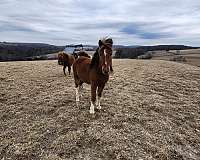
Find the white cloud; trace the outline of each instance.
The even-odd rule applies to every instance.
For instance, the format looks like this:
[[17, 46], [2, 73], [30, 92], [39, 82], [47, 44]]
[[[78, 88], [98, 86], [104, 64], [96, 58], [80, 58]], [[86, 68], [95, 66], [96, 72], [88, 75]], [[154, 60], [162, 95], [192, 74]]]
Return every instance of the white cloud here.
[[166, 44], [182, 44], [199, 46], [200, 40], [200, 34], [199, 30], [200, 22], [200, 11], [199, 13], [200, 4], [200, 0], [164, 0], [137, 0], [133, 1], [125, 0], [95, 0], [97, 1], [89, 0], [36, 0], [31, 1], [23, 0], [0, 0], [0, 7], [1, 12], [0, 17], [0, 41], [37, 42], [42, 42], [60, 45], [63, 45], [71, 43], [96, 44], [99, 38], [108, 35], [114, 38], [114, 43], [128, 45], [141, 45]]

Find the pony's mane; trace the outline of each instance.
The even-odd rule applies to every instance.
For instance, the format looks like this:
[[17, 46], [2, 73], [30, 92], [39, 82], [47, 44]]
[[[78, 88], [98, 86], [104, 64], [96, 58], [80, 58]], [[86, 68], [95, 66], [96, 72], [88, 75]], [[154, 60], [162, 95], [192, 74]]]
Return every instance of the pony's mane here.
[[[93, 55], [91, 62], [90, 67], [91, 68], [98, 65], [99, 63], [99, 52], [98, 54], [99, 47], [98, 47]], [[113, 41], [112, 38], [104, 37], [106, 38], [102, 38], [101, 40], [103, 43], [103, 44], [107, 45], [111, 45], [112, 46], [113, 45]]]
[[94, 66], [99, 64], [99, 55], [98, 51], [99, 47], [98, 47], [93, 55], [90, 66], [90, 68], [94, 67]]
[[104, 37], [106, 38], [102, 38], [101, 40], [104, 44], [108, 44], [113, 45], [113, 41], [112, 38]]

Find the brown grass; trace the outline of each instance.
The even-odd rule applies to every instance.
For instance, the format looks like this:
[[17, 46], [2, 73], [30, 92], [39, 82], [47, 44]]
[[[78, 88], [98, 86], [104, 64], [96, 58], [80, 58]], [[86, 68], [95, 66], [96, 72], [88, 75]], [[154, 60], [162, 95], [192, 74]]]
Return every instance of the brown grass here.
[[0, 159], [38, 159], [51, 160], [74, 159], [105, 159], [109, 160], [114, 159], [164, 159], [194, 159], [198, 160], [200, 156], [200, 68], [198, 67], [166, 61], [146, 60], [114, 60], [114, 68], [115, 72], [111, 77], [109, 82], [105, 88], [102, 103], [102, 110], [96, 112], [94, 116], [89, 115], [89, 108], [90, 90], [88, 85], [84, 85], [84, 92], [79, 106], [76, 106], [75, 99], [74, 85], [72, 76], [63, 77], [62, 67], [57, 65], [57, 61], [12, 62], [0, 63]]
[[151, 59], [156, 60], [166, 60], [168, 61], [173, 59], [177, 59], [177, 57], [181, 57], [185, 59], [185, 61], [178, 61], [181, 63], [188, 64], [200, 67], [200, 49], [190, 49], [186, 50], [181, 50], [179, 55], [174, 55], [178, 52], [176, 50], [168, 51], [170, 52], [162, 51], [154, 51], [153, 58]]

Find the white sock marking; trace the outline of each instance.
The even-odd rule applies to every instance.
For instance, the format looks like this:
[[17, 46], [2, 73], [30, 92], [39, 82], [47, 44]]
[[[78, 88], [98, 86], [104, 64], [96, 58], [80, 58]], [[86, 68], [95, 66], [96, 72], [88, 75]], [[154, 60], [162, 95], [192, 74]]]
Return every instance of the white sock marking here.
[[98, 97], [97, 100], [97, 109], [101, 109], [100, 101], [101, 97]]
[[81, 86], [83, 85], [79, 86], [79, 96], [82, 97], [83, 86]]
[[94, 105], [92, 101], [91, 100], [90, 113], [90, 114], [94, 114], [95, 113], [94, 110]]
[[76, 102], [79, 102], [79, 89], [77, 88], [75, 88], [76, 92]]

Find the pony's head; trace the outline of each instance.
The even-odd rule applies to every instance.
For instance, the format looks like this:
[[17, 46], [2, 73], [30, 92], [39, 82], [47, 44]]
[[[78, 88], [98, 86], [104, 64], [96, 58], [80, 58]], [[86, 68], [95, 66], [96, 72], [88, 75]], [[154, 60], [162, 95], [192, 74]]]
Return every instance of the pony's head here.
[[99, 66], [103, 74], [108, 74], [110, 70], [110, 67], [112, 63], [112, 48], [113, 42], [111, 38], [105, 38], [101, 40], [99, 40], [98, 54], [99, 56]]
[[63, 65], [64, 61], [63, 52], [59, 52], [58, 55], [58, 63], [59, 65]]

